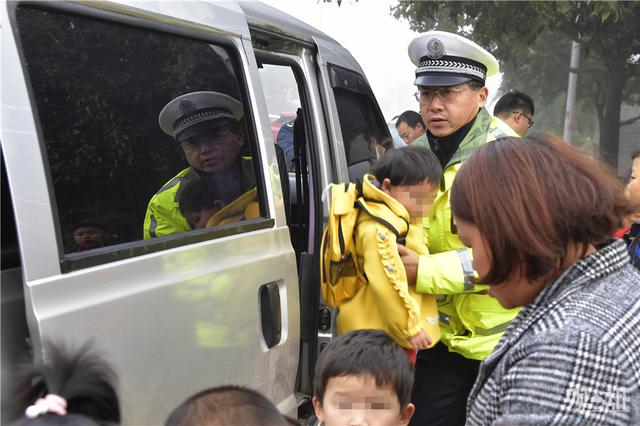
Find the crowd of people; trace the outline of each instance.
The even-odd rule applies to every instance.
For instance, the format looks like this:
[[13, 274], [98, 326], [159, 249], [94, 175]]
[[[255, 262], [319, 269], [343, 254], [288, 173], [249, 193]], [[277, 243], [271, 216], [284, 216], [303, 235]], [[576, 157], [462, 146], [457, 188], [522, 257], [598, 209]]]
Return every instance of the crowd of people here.
[[[358, 266], [367, 280], [338, 307], [337, 337], [323, 350], [316, 365], [313, 404], [318, 419], [328, 426], [350, 424], [415, 425], [552, 424], [640, 424], [640, 182], [640, 151], [635, 152], [627, 189], [609, 169], [551, 134], [525, 135], [533, 123], [534, 102], [522, 92], [508, 92], [497, 104], [493, 116], [485, 108], [488, 95], [485, 79], [499, 71], [496, 58], [474, 42], [454, 34], [435, 30], [418, 36], [409, 46], [409, 56], [416, 65], [416, 96], [421, 113], [402, 114], [395, 125], [409, 147], [383, 152], [363, 180], [355, 238]], [[246, 215], [254, 199], [252, 175], [220, 175], [230, 162], [242, 164], [242, 109], [235, 100], [213, 92], [195, 92], [171, 101], [159, 117], [163, 130], [181, 144], [190, 166], [161, 188], [149, 203], [145, 224], [145, 238], [206, 226], [236, 199], [247, 199], [234, 214]], [[17, 425], [117, 424], [121, 419], [111, 369], [86, 347], [72, 356], [54, 346], [50, 363], [28, 370], [19, 404], [25, 410]], [[297, 424], [279, 413], [272, 403], [253, 390], [229, 386], [205, 390], [189, 398], [169, 414], [165, 425], [224, 424]], [[204, 188], [216, 197], [202, 197]], [[206, 154], [216, 146], [218, 154]]]

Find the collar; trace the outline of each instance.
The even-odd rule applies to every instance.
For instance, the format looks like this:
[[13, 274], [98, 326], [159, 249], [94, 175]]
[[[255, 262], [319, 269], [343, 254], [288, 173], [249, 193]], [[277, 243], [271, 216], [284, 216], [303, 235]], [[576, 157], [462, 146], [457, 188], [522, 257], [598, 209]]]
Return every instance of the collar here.
[[532, 303], [522, 308], [520, 312], [511, 323], [493, 353], [487, 358], [488, 362], [492, 360], [500, 359], [505, 350], [512, 346], [518, 339], [540, 319], [542, 318], [559, 303], [584, 287], [616, 272], [629, 264], [629, 258], [624, 241], [617, 239], [610, 242], [595, 252], [579, 260], [568, 268], [549, 284], [541, 292]]
[[445, 168], [458, 149], [458, 148], [469, 132], [477, 118], [477, 114], [471, 121], [463, 126], [455, 132], [449, 135], [442, 137], [437, 137], [431, 134], [431, 132], [427, 129], [427, 136], [430, 148], [438, 158], [442, 167]]
[[383, 218], [393, 226], [401, 234], [405, 233], [408, 227], [410, 217], [408, 211], [401, 203], [391, 196], [381, 190], [378, 186], [380, 185], [374, 176], [370, 174], [366, 174], [363, 179], [362, 191], [362, 195], [358, 200], [363, 206], [368, 213], [374, 216]]

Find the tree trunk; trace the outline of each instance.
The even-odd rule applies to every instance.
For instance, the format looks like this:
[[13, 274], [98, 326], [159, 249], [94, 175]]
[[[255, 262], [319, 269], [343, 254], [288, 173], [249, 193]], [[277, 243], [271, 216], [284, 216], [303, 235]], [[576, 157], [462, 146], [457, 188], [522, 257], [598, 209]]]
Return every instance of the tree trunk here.
[[623, 90], [626, 78], [623, 72], [618, 68], [617, 70], [610, 70], [609, 78], [603, 82], [604, 90], [604, 109], [599, 116], [601, 116], [599, 142], [599, 159], [611, 166], [614, 172], [617, 173], [619, 152], [620, 116]]

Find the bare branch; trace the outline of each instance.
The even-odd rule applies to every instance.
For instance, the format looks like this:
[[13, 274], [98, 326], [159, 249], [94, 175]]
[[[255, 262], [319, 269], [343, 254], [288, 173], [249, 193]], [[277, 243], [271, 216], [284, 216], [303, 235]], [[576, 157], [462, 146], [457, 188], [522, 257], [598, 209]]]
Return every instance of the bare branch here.
[[630, 118], [631, 119], [624, 120], [620, 122], [620, 127], [627, 125], [630, 125], [639, 120], [640, 120], [640, 115], [638, 115], [638, 116]]

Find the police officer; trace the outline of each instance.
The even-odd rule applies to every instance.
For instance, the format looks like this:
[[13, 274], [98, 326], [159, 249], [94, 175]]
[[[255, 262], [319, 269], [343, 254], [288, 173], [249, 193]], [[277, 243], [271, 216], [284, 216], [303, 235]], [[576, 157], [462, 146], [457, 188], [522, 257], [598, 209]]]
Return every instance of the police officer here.
[[423, 222], [425, 239], [431, 255], [419, 255], [403, 246], [399, 249], [407, 274], [409, 283], [415, 285], [418, 292], [437, 295], [442, 338], [434, 348], [419, 352], [416, 367], [416, 381], [412, 396], [416, 409], [411, 425], [461, 425], [465, 423], [466, 400], [477, 375], [479, 364], [494, 348], [509, 322], [517, 314], [517, 310], [507, 310], [483, 291], [487, 286], [474, 285], [472, 281], [474, 275], [470, 253], [459, 239], [450, 211], [449, 194], [455, 175], [461, 164], [479, 146], [501, 136], [518, 136], [512, 129], [485, 109], [488, 93], [485, 83], [486, 78], [498, 72], [498, 61], [487, 51], [472, 41], [452, 33], [433, 31], [418, 36], [409, 44], [409, 56], [417, 67], [415, 83], [419, 88], [415, 95], [420, 107], [420, 112], [427, 129], [428, 144], [444, 168], [444, 179], [430, 214]]
[[[159, 114], [159, 125], [165, 133], [171, 136], [180, 144], [189, 165], [164, 185], [160, 189], [151, 199], [147, 208], [144, 224], [144, 239], [158, 237], [191, 230], [194, 226], [183, 214], [180, 207], [181, 190], [191, 182], [200, 178], [204, 189], [212, 195], [201, 198], [211, 200], [218, 207], [230, 204], [251, 189], [255, 184], [255, 176], [250, 158], [242, 158], [241, 153], [244, 146], [245, 135], [239, 123], [243, 116], [242, 104], [230, 96], [221, 93], [209, 91], [199, 91], [181, 95], [168, 103]], [[214, 206], [201, 206], [204, 211]]]

